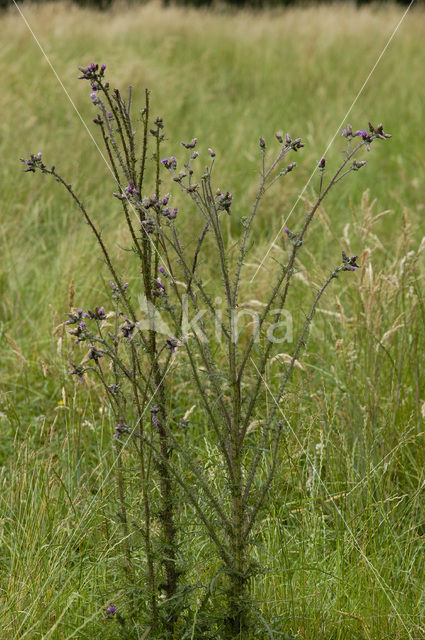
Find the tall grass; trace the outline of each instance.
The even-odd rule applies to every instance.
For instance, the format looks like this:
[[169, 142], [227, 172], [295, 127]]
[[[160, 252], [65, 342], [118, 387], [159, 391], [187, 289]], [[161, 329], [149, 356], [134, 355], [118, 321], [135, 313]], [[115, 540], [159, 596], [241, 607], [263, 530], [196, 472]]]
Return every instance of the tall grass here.
[[[322, 307], [284, 406], [288, 421], [277, 484], [277, 500], [262, 522], [262, 541], [255, 550], [268, 571], [252, 585], [262, 616], [304, 638], [421, 638], [424, 634], [423, 492], [425, 395], [423, 369], [425, 299], [423, 273], [424, 130], [422, 121], [425, 14], [418, 10], [408, 16], [353, 109], [349, 121], [359, 126], [380, 118], [393, 136], [391, 144], [375, 150], [373, 162], [328, 199], [305, 246], [307, 257], [296, 280], [301, 324], [307, 296], [324, 275], [319, 267], [341, 249], [361, 254], [363, 267], [355, 284], [339, 281]], [[105, 236], [116, 244], [116, 256], [124, 266], [127, 235], [116, 224], [116, 209], [100, 186], [108, 171], [20, 17], [12, 12], [1, 17], [0, 71], [6, 87], [3, 91], [0, 310], [1, 329], [0, 502], [1, 639], [116, 637], [117, 627], [101, 619], [110, 600], [121, 603], [120, 549], [112, 544], [118, 525], [108, 472], [113, 454], [107, 409], [94, 383], [77, 392], [68, 375], [69, 344], [62, 330], [57, 328], [72, 304], [100, 302], [99, 275], [107, 277], [90, 237], [69, 202], [51, 185], [21, 178], [17, 158], [37, 149], [54, 158], [98, 213]], [[218, 178], [233, 191], [235, 212], [243, 216], [256, 183], [258, 137], [281, 129], [308, 138], [296, 179], [265, 201], [258, 228], [252, 275], [401, 15], [397, 8], [353, 10], [349, 5], [256, 14], [207, 13], [147, 6], [116, 9], [107, 15], [64, 5], [24, 6], [26, 17], [87, 123], [91, 119], [85, 87], [75, 83], [75, 64], [104, 58], [111, 70], [120, 69], [119, 85], [139, 77], [134, 90], [140, 104], [145, 85], [153, 91], [155, 109], [167, 122], [169, 152], [195, 135], [219, 155]], [[193, 544], [193, 565], [202, 585], [208, 585], [216, 573], [202, 532], [192, 529], [188, 512], [187, 535]], [[281, 237], [254, 281], [243, 283], [247, 300], [260, 300], [274, 263], [286, 251]], [[218, 457], [203, 439], [204, 427], [196, 408], [190, 419], [199, 431], [199, 446], [212, 473]], [[292, 215], [295, 227], [313, 194], [309, 187]], [[185, 408], [185, 380], [178, 381], [175, 391]], [[191, 595], [192, 611], [201, 606], [204, 591]], [[239, 231], [232, 217], [227, 229], [229, 244]], [[266, 372], [271, 384], [278, 372], [278, 360]], [[186, 213], [187, 243], [191, 242], [191, 212]], [[374, 200], [365, 190], [371, 184]]]

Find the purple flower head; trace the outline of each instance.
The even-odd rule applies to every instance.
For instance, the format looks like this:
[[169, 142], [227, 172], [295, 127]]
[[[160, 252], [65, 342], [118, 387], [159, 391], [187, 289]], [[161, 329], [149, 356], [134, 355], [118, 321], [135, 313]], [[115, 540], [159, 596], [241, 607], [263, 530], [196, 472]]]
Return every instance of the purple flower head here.
[[173, 353], [174, 353], [178, 345], [178, 341], [174, 338], [171, 338], [166, 340], [166, 347]]
[[125, 338], [131, 338], [133, 335], [134, 329], [136, 325], [127, 318], [125, 318], [125, 324], [120, 327], [120, 329], [122, 333]]
[[292, 162], [294, 163], [291, 163], [286, 167], [286, 171], [289, 172], [290, 172], [297, 166], [296, 162]]
[[[46, 165], [42, 161], [42, 153], [41, 151], [36, 154], [30, 154], [30, 158], [28, 159], [21, 158], [20, 160], [24, 163], [27, 168], [23, 172], [35, 172], [38, 168], [44, 173], [48, 172]], [[51, 170], [53, 172], [54, 168], [53, 166]]]
[[167, 169], [175, 170], [177, 166], [177, 161], [176, 157], [172, 156], [169, 158], [165, 158], [161, 160], [161, 164]]
[[90, 349], [90, 350], [87, 357], [87, 361], [88, 363], [91, 359], [92, 360], [97, 364], [98, 364], [99, 359], [103, 357], [103, 352], [97, 349], [91, 345], [89, 345]]
[[80, 322], [83, 315], [83, 310], [78, 308], [77, 313], [69, 313], [67, 314], [70, 319], [65, 322], [66, 325], [76, 324], [76, 323]]
[[216, 193], [217, 197], [217, 199], [218, 209], [226, 211], [229, 215], [231, 214], [232, 196], [228, 190], [225, 195], [218, 189]]
[[162, 275], [167, 276], [167, 272], [165, 268], [161, 265], [158, 269], [158, 270]]
[[153, 232], [155, 226], [153, 221], [149, 219], [147, 220], [143, 220], [142, 223], [141, 223], [144, 230], [147, 234], [149, 234]]
[[199, 155], [200, 154], [196, 151], [194, 152], [193, 153], [191, 157], [193, 158], [191, 159], [196, 159]]
[[171, 194], [169, 193], [163, 198], [162, 203], [162, 205], [165, 206], [167, 205], [171, 196]]
[[158, 405], [156, 404], [152, 406], [152, 407], [150, 410], [151, 415], [153, 424], [158, 427], [160, 424], [158, 417], [159, 410], [160, 410]]
[[346, 251], [342, 251], [342, 258], [343, 266], [344, 270], [355, 271], [361, 266], [357, 264], [358, 256], [358, 255], [353, 256], [349, 257], [345, 252]]
[[110, 603], [108, 607], [106, 608], [105, 612], [106, 614], [103, 620], [107, 620], [112, 618], [116, 612], [117, 608], [115, 604], [114, 603]]
[[85, 371], [84, 367], [80, 365], [75, 365], [75, 363], [71, 361], [70, 363], [73, 368], [69, 373], [71, 375], [77, 375], [79, 380], [83, 382], [83, 375]]
[[261, 136], [260, 135], [259, 142], [260, 148], [264, 150], [266, 148], [266, 144], [264, 138]]
[[291, 144], [292, 140], [289, 134], [290, 133], [286, 133], [285, 139], [285, 143], [288, 145]]
[[284, 228], [286, 234], [291, 241], [295, 240], [297, 238], [297, 234], [290, 231], [291, 230], [287, 227]]
[[138, 190], [131, 184], [130, 184], [126, 187], [125, 192], [127, 195], [128, 196], [139, 196], [140, 194]]
[[348, 138], [352, 137], [353, 133], [352, 128], [350, 124], [348, 124], [347, 127], [342, 130], [342, 136]]
[[278, 132], [276, 132], [275, 135], [276, 138], [279, 143], [283, 143], [283, 139], [282, 134], [281, 134]]
[[115, 433], [113, 435], [114, 438], [117, 439], [123, 434], [128, 432], [129, 431], [122, 417], [121, 417], [116, 425], [115, 429]]
[[154, 282], [154, 294], [157, 295], [162, 295], [165, 291], [165, 287], [161, 281], [160, 278], [156, 278]]
[[211, 157], [214, 158], [216, 155], [212, 148], [208, 148], [208, 152], [209, 152]]
[[361, 168], [367, 164], [367, 162], [365, 161], [360, 161], [354, 160], [353, 163], [352, 168], [354, 171], [358, 171]]
[[93, 92], [90, 94], [90, 98], [91, 98], [93, 102], [97, 101], [97, 96], [95, 92]]
[[181, 145], [187, 149], [191, 149], [195, 147], [197, 143], [197, 138], [193, 138], [189, 143], [181, 142]]
[[324, 156], [322, 156], [322, 157], [318, 164], [318, 168], [322, 170], [324, 169], [326, 164], [326, 160]]

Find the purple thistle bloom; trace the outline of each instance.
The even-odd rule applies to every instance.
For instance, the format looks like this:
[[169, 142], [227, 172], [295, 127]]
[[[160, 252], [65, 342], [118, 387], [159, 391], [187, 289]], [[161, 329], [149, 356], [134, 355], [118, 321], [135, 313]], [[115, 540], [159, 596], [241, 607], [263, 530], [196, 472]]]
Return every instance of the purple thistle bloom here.
[[290, 240], [294, 240], [297, 238], [297, 234], [290, 231], [291, 230], [287, 227], [286, 226], [284, 230]]
[[344, 270], [355, 271], [361, 266], [357, 264], [358, 255], [353, 256], [349, 257], [345, 252], [346, 251], [342, 251], [342, 259]]
[[106, 616], [102, 619], [105, 620], [111, 619], [116, 612], [117, 608], [115, 604], [114, 603], [110, 603], [108, 607], [105, 609]]
[[174, 353], [178, 345], [178, 342], [175, 338], [171, 338], [166, 340], [166, 347], [173, 353]]
[[326, 160], [324, 156], [323, 155], [319, 163], [318, 164], [318, 168], [322, 170], [324, 169], [326, 164]]

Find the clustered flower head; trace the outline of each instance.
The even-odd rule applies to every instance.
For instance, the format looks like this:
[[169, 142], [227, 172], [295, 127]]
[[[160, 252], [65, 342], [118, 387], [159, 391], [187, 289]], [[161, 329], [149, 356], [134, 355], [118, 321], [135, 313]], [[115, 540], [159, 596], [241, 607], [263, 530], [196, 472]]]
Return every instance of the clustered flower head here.
[[160, 296], [165, 295], [165, 287], [160, 278], [159, 277], [154, 280], [153, 296]]
[[103, 357], [103, 352], [92, 345], [89, 344], [90, 350], [86, 358], [86, 362], [93, 360], [97, 366], [99, 363], [99, 359]]
[[134, 323], [127, 318], [125, 316], [125, 322], [120, 328], [120, 329], [122, 333], [125, 338], [131, 338], [133, 334], [135, 326], [136, 326], [135, 323]]
[[126, 187], [125, 192], [127, 196], [133, 196], [137, 197], [141, 194], [140, 193], [132, 184], [130, 184]]
[[232, 204], [232, 194], [228, 191], [227, 190], [225, 194], [222, 193], [220, 189], [218, 189], [216, 193], [218, 209], [226, 211], [228, 215], [232, 214], [230, 209]]
[[[78, 322], [77, 326], [73, 329], [69, 331], [69, 334], [77, 338], [74, 343], [76, 345], [86, 340], [87, 336], [86, 329], [86, 324], [85, 320], [77, 321]], [[74, 324], [76, 323], [70, 320], [64, 324]], [[72, 314], [67, 314], [70, 315]]]
[[169, 219], [170, 220], [172, 220], [176, 218], [178, 211], [178, 207], [174, 207], [171, 211], [170, 207], [163, 210], [163, 215]]
[[154, 231], [155, 225], [152, 219], [146, 219], [141, 222], [143, 230], [148, 234], [152, 233]]
[[77, 375], [80, 382], [82, 382], [85, 369], [82, 365], [76, 365], [74, 362], [70, 361], [71, 366], [73, 367], [71, 371], [70, 370], [69, 375]]
[[116, 425], [115, 429], [115, 433], [113, 434], [113, 438], [117, 439], [125, 433], [127, 433], [129, 430], [124, 421], [122, 417], [121, 417]]
[[[108, 91], [109, 87], [109, 83], [102, 84], [106, 68], [106, 64], [98, 65], [100, 64], [92, 63], [86, 67], [78, 67], [82, 75], [78, 77], [81, 79], [88, 80], [91, 85], [91, 90], [90, 97], [94, 105], [102, 103], [96, 93], [101, 89]], [[100, 124], [100, 120], [94, 119], [95, 124]]]
[[[289, 133], [286, 133], [285, 138], [285, 144], [290, 147], [291, 147], [292, 150], [296, 152], [301, 148], [305, 146], [302, 142], [302, 138], [298, 138], [292, 139]], [[279, 142], [280, 142], [280, 138], [281, 136], [276, 135], [276, 136]]]
[[82, 309], [79, 309], [75, 312], [69, 313], [67, 314], [70, 319], [65, 322], [65, 325], [70, 325], [78, 323], [76, 322], [80, 322], [83, 320], [84, 314]]
[[[35, 173], [38, 168], [43, 172], [47, 172], [47, 168], [42, 159], [42, 153], [41, 151], [36, 154], [30, 154], [30, 158], [28, 159], [21, 158], [20, 160], [25, 164], [27, 168], [23, 172], [33, 172]], [[55, 169], [52, 167], [52, 171]]]
[[326, 160], [324, 156], [322, 156], [322, 157], [318, 164], [318, 168], [322, 170], [324, 170], [326, 165]]
[[120, 296], [121, 292], [121, 290], [125, 292], [129, 285], [128, 281], [122, 285], [121, 289], [120, 291], [120, 287], [117, 284], [112, 281], [110, 281], [110, 285], [112, 290], [112, 298], [118, 300]]
[[181, 145], [187, 149], [191, 149], [195, 148], [196, 145], [198, 140], [196, 139], [198, 138], [193, 138], [189, 143], [181, 142]]
[[79, 66], [78, 68], [82, 74], [79, 79], [89, 80], [93, 84], [100, 81], [100, 79], [104, 77], [104, 75], [106, 68], [106, 64], [98, 65], [100, 64], [92, 63], [86, 67]]
[[[106, 315], [103, 307], [96, 307], [94, 311], [89, 310], [85, 313], [82, 309], [78, 309], [67, 314], [69, 319], [65, 321], [64, 325], [77, 325], [76, 327], [69, 331], [69, 334], [77, 338], [74, 344], [84, 341], [88, 338], [87, 330], [86, 319], [102, 321], [106, 318]], [[87, 359], [94, 359], [97, 364], [98, 357], [102, 357], [101, 351], [97, 353], [95, 349], [92, 356]]]
[[178, 345], [178, 340], [174, 338], [170, 338], [166, 340], [166, 347], [173, 353], [175, 352]]
[[152, 407], [150, 410], [153, 425], [157, 427], [161, 424], [160, 423], [158, 416], [159, 410], [159, 406], [156, 404], [152, 406]]
[[116, 612], [117, 608], [115, 604], [111, 602], [105, 611], [106, 614], [103, 620], [107, 620], [112, 618]]
[[367, 151], [370, 151], [370, 144], [374, 138], [385, 140], [392, 137], [384, 132], [382, 123], [375, 128], [369, 121], [368, 125], [369, 131], [365, 129], [358, 130], [354, 132], [351, 125], [347, 125], [347, 127], [342, 130], [342, 136], [346, 137], [347, 139], [351, 139], [357, 137], [361, 137], [364, 142], [365, 142]]
[[104, 320], [106, 317], [105, 311], [103, 306], [99, 308], [97, 306], [94, 311], [88, 310], [85, 314], [84, 312], [83, 317], [96, 320]]
[[358, 258], [359, 256], [358, 255], [352, 256], [350, 257], [346, 255], [345, 251], [342, 251], [342, 259], [344, 270], [355, 271], [360, 268], [362, 268], [357, 263]]
[[292, 233], [288, 227], [285, 227], [284, 231], [290, 240], [294, 240], [297, 238], [297, 234], [293, 232]]
[[177, 167], [177, 160], [175, 156], [171, 156], [170, 158], [167, 157], [161, 160], [161, 163], [165, 168], [171, 170], [169, 169], [175, 170]]

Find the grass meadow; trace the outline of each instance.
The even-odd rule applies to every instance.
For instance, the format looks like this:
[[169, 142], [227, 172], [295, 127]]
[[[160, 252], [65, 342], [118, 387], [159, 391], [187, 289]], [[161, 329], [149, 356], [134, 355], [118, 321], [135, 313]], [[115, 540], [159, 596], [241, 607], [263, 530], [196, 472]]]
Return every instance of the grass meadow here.
[[[349, 4], [264, 12], [196, 11], [156, 5], [118, 6], [103, 14], [65, 4], [23, 5], [24, 15], [93, 136], [97, 136], [87, 85], [77, 80], [79, 65], [105, 61], [112, 86], [134, 86], [133, 103], [142, 105], [144, 87], [150, 88], [153, 112], [164, 117], [169, 155], [181, 152], [180, 141], [197, 137], [201, 148], [213, 147], [217, 155], [216, 181], [234, 194], [233, 215], [226, 220], [228, 247], [240, 236], [240, 217], [246, 214], [258, 186], [260, 134], [272, 148], [275, 130], [302, 137], [307, 146], [298, 153], [296, 170], [267, 194], [256, 222], [256, 240], [243, 278], [246, 301], [261, 301], [275, 262], [285, 255], [287, 241], [280, 234], [253, 282], [251, 278], [327, 146], [338, 132], [326, 156], [329, 167], [338, 166], [344, 146], [339, 131], [349, 121], [355, 129], [382, 122], [393, 139], [372, 149], [367, 166], [334, 188], [312, 225], [292, 288], [294, 331], [300, 327], [315, 287], [339, 261], [341, 250], [360, 255], [361, 271], [336, 279], [323, 299], [307, 346], [283, 404], [288, 423], [270, 511], [263, 514], [256, 553], [266, 571], [252, 583], [252, 593], [265, 620], [284, 619], [288, 633], [307, 640], [418, 640], [425, 637], [425, 375], [425, 128], [424, 124], [425, 12], [415, 7], [407, 16], [354, 105], [348, 118], [343, 120], [403, 12], [394, 6], [355, 9]], [[13, 9], [0, 15], [1, 138], [0, 269], [0, 640], [118, 639], [116, 622], [102, 620], [104, 607], [122, 597], [122, 556], [113, 508], [111, 420], [103, 393], [93, 380], [83, 385], [68, 375], [72, 344], [61, 324], [70, 308], [106, 303], [108, 275], [96, 245], [74, 205], [51, 179], [24, 173], [18, 159], [40, 151], [73, 185], [102, 229], [131, 285], [139, 278], [126, 251], [127, 232], [118, 222], [113, 183], [98, 151], [22, 18]], [[194, 576], [209, 583], [216, 563], [201, 532], [189, 526]], [[287, 226], [295, 229], [318, 187], [316, 174], [295, 207]], [[192, 242], [195, 211], [181, 203], [181, 223], [187, 243]], [[186, 381], [175, 374], [174, 390], [186, 412]], [[194, 428], [202, 438], [205, 418], [195, 410]], [[214, 453], [205, 440], [205, 463], [214, 468]], [[270, 380], [279, 375], [278, 359], [266, 372]], [[217, 276], [217, 265], [210, 259], [210, 287]]]

